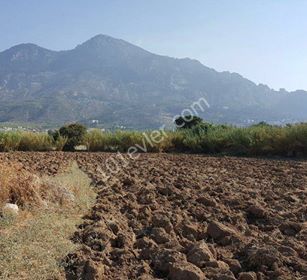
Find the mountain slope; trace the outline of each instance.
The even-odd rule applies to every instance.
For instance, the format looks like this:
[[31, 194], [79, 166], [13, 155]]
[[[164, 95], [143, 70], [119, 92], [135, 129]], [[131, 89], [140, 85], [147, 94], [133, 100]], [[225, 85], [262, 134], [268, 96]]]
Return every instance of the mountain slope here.
[[257, 85], [235, 73], [224, 72], [220, 73], [203, 65], [197, 61], [189, 59], [177, 59], [153, 54], [122, 40], [103, 35], [98, 35], [72, 50], [56, 52], [48, 50], [32, 44], [22, 44], [0, 53], [0, 121], [48, 123], [60, 124], [64, 122], [98, 120], [102, 124], [108, 126], [120, 125], [136, 128], [151, 128], [170, 123], [174, 115], [180, 114], [183, 109], [190, 107], [192, 103], [204, 97], [210, 105], [201, 116], [211, 121], [244, 124], [249, 120], [260, 121], [275, 121], [282, 120], [286, 122], [307, 120], [307, 93], [303, 91], [290, 92], [276, 92], [263, 85]]

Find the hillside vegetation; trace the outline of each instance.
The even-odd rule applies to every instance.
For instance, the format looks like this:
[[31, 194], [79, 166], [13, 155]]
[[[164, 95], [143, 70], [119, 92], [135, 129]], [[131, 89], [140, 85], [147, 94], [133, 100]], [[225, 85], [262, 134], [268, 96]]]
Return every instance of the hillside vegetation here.
[[205, 98], [210, 105], [199, 111], [201, 117], [213, 122], [223, 123], [246, 124], [253, 120], [256, 124], [262, 120], [281, 123], [306, 121], [307, 117], [307, 93], [303, 90], [292, 92], [276, 91], [264, 85], [258, 85], [236, 73], [218, 72], [193, 59], [177, 59], [154, 54], [122, 40], [103, 35], [98, 35], [71, 50], [63, 51], [53, 51], [31, 44], [20, 44], [0, 53], [0, 122], [48, 124], [60, 124], [73, 121], [81, 121], [87, 123], [95, 121], [108, 127], [124, 127], [133, 129], [156, 128], [171, 121], [174, 113], [189, 108], [193, 103]]
[[[85, 146], [88, 151], [93, 152], [128, 152], [131, 147], [136, 148], [137, 152], [158, 152], [175, 153], [179, 152], [190, 153], [222, 154], [229, 155], [256, 156], [307, 156], [307, 123], [302, 124], [290, 125], [283, 127], [261, 124], [245, 128], [221, 125], [204, 125], [196, 126], [190, 129], [180, 129], [176, 131], [168, 131], [164, 132], [154, 131], [139, 132], [141, 131], [126, 131], [104, 132], [100, 130], [90, 130], [84, 134], [78, 144]], [[42, 151], [63, 150], [68, 140], [67, 138], [60, 135], [55, 137], [51, 134], [43, 133], [21, 132], [2, 132], [0, 135], [0, 152], [15, 151]], [[153, 134], [159, 135], [155, 139], [151, 139]]]

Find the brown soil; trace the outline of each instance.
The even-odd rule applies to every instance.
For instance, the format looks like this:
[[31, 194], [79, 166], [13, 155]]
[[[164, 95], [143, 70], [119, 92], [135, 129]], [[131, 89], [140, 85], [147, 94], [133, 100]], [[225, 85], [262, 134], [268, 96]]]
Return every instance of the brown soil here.
[[292, 161], [234, 158], [217, 158], [202, 156], [186, 155], [143, 154], [136, 160], [130, 160], [127, 165], [122, 161], [120, 170], [116, 175], [106, 174], [105, 162], [112, 155], [105, 153], [22, 153], [0, 154], [0, 163], [17, 162], [30, 172], [40, 174], [55, 174], [74, 159], [91, 178], [98, 192], [97, 201], [91, 212], [86, 216], [73, 237], [74, 241], [82, 244], [82, 249], [66, 257], [67, 279], [189, 279], [242, 279], [307, 279], [307, 163], [303, 161]]

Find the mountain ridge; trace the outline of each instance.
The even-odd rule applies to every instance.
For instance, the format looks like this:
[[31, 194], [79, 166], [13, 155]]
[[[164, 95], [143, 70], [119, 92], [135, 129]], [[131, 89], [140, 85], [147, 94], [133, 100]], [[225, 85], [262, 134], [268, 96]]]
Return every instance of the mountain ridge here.
[[197, 60], [188, 58], [174, 58], [167, 56], [157, 55], [123, 40], [99, 34], [70, 50], [54, 51], [30, 43], [17, 45], [0, 53], [0, 122], [13, 122], [56, 123], [79, 121], [90, 123], [93, 119], [108, 127], [121, 126], [132, 128], [150, 128], [171, 123], [172, 117], [200, 98], [206, 98], [211, 107], [204, 112], [199, 115], [210, 121], [244, 125], [260, 121], [277, 122], [281, 123], [303, 121], [307, 119], [307, 92], [300, 90], [292, 92], [274, 90], [265, 85], [255, 83], [238, 74], [226, 71], [220, 72], [206, 66]]

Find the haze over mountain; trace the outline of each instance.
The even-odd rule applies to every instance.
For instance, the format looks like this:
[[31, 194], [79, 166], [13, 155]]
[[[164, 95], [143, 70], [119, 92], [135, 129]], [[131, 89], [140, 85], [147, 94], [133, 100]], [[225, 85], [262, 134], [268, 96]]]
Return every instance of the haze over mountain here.
[[73, 49], [66, 51], [53, 51], [31, 44], [20, 44], [0, 53], [0, 122], [23, 122], [51, 124], [61, 124], [66, 122], [81, 121], [89, 124], [93, 120], [98, 120], [100, 124], [107, 126], [124, 126], [130, 128], [152, 128], [171, 123], [173, 117], [189, 107], [200, 98], [205, 98], [211, 106], [199, 115], [210, 121], [224, 123], [245, 124], [263, 121], [284, 123], [303, 121], [307, 121], [307, 91], [286, 92], [282, 90], [277, 92], [264, 85], [257, 85], [236, 73], [218, 72], [203, 65], [199, 61], [188, 59], [177, 59], [153, 54], [127, 42], [104, 35], [98, 35]]

